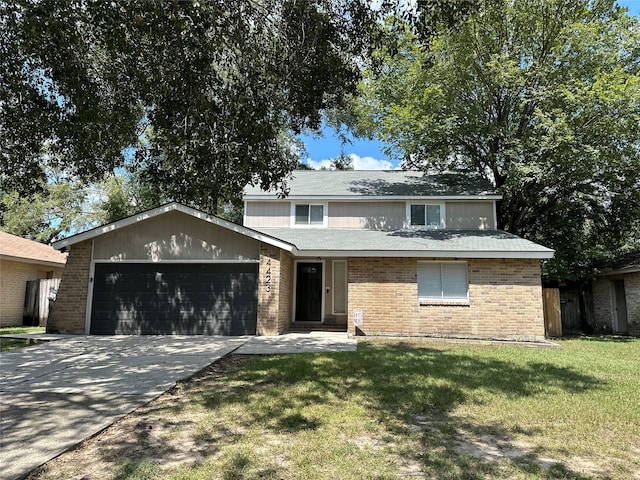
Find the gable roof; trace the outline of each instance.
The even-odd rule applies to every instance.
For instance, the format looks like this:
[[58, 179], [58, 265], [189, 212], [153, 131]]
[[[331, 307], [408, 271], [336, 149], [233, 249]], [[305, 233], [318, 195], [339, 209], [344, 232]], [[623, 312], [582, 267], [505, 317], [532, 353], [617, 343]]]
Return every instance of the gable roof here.
[[195, 209], [176, 202], [172, 202], [156, 208], [143, 212], [66, 238], [53, 243], [53, 248], [60, 250], [67, 247], [134, 224], [174, 211], [178, 211], [196, 218], [249, 237], [262, 242], [275, 246], [284, 250], [291, 251], [294, 247], [287, 243], [263, 233], [233, 223], [216, 216]]
[[65, 265], [67, 255], [60, 253], [50, 246], [31, 240], [0, 231], [0, 258], [18, 262], [39, 264], [51, 266], [61, 267]]
[[552, 258], [554, 254], [553, 250], [504, 231], [492, 230], [407, 230], [391, 231], [319, 229], [265, 228], [260, 230], [295, 246], [292, 254], [303, 256], [367, 257], [372, 256], [397, 257], [405, 257], [476, 258], [524, 258], [545, 259]]
[[[414, 199], [418, 198], [429, 199], [498, 199], [502, 198], [488, 181], [478, 176], [451, 173], [447, 174], [426, 175], [422, 172], [410, 171], [369, 171], [355, 170], [345, 171], [337, 170], [333, 171], [301, 170], [293, 172], [286, 184], [289, 190], [287, 197], [291, 199], [311, 199], [316, 198], [345, 199]], [[258, 186], [247, 186], [244, 192], [244, 200], [274, 200], [278, 198], [276, 189], [265, 192]]]
[[412, 230], [390, 231], [315, 229], [267, 228], [258, 230], [244, 227], [176, 202], [173, 202], [79, 234], [58, 241], [53, 244], [54, 248], [61, 249], [140, 222], [174, 211], [178, 211], [210, 223], [287, 251], [296, 256], [320, 256], [353, 257], [373, 256], [426, 258], [431, 257], [454, 258], [552, 258], [554, 251], [514, 235], [501, 231], [478, 230], [468, 231], [436, 230]]

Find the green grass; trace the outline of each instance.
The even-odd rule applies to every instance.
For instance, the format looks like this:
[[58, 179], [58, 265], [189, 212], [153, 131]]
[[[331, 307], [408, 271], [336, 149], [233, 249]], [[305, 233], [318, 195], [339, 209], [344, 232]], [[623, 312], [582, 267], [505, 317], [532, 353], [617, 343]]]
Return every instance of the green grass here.
[[[378, 341], [360, 342], [357, 353], [313, 354], [229, 358], [191, 382], [166, 395], [130, 420], [137, 436], [144, 421], [156, 421], [149, 450], [163, 453], [153, 456], [142, 449], [128, 455], [132, 445], [117, 433], [112, 440], [103, 437], [99, 446], [118, 462], [101, 469], [104, 478], [239, 479], [366, 479], [429, 478], [462, 479], [543, 479], [634, 478], [640, 471], [640, 340], [581, 339], [561, 341], [563, 349], [532, 349], [502, 346], [455, 345], [423, 341], [401, 343]], [[183, 449], [194, 455], [191, 461], [167, 465], [167, 456]], [[42, 478], [63, 478], [53, 465]], [[81, 457], [75, 457], [67, 464], [82, 465]], [[84, 459], [88, 466], [96, 461], [95, 454]]]
[[[0, 351], [6, 351], [24, 347], [38, 343], [28, 343], [26, 340], [22, 339], [0, 338]], [[41, 327], [7, 327], [3, 328], [0, 328], [0, 335], [4, 334], [27, 333], [44, 333], [45, 328]]]

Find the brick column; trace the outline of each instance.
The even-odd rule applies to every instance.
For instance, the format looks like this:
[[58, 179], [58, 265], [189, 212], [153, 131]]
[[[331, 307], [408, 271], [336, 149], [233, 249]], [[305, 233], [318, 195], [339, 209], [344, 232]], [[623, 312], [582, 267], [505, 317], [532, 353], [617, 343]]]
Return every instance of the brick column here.
[[640, 272], [634, 272], [626, 275], [624, 280], [625, 284], [627, 315], [628, 326], [629, 334], [635, 336], [640, 336]]
[[47, 333], [62, 333], [85, 334], [85, 320], [87, 300], [87, 296], [89, 289], [89, 279], [91, 259], [92, 242], [89, 240], [72, 246], [69, 254], [55, 302], [52, 307], [47, 324]]

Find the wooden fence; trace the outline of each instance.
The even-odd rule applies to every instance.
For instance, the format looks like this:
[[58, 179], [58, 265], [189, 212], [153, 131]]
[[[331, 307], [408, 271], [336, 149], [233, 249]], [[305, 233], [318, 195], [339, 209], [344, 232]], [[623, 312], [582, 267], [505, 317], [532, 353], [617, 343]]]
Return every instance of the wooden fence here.
[[555, 288], [542, 288], [543, 298], [544, 319], [545, 327], [545, 335], [551, 337], [558, 337], [562, 336], [562, 321], [559, 289]]
[[581, 321], [582, 317], [581, 310], [581, 296], [579, 291], [563, 290], [560, 294], [560, 303], [562, 323], [562, 330], [565, 335], [573, 334], [577, 334], [581, 332]]
[[23, 325], [28, 326], [45, 326], [48, 318], [50, 304], [55, 299], [61, 278], [53, 278], [51, 279], [43, 279], [28, 281], [26, 286], [26, 290], [23, 314]]

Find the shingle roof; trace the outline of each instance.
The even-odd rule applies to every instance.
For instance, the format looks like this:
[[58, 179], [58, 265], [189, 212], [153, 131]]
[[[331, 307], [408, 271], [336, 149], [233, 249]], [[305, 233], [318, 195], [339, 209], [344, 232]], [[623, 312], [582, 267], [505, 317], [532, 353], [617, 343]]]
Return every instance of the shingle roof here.
[[59, 252], [50, 246], [0, 231], [0, 256], [5, 257], [11, 257], [12, 260], [19, 261], [25, 261], [29, 263], [35, 263], [60, 264], [62, 267], [66, 262], [67, 255]]
[[260, 231], [294, 245], [299, 252], [295, 255], [307, 253], [311, 256], [335, 255], [342, 256], [367, 256], [377, 254], [389, 256], [484, 258], [552, 258], [554, 251], [543, 246], [506, 232], [494, 230], [411, 230], [389, 231], [321, 229], [271, 228], [264, 228]]
[[634, 251], [626, 254], [598, 273], [601, 275], [617, 275], [627, 273], [640, 272], [640, 251]]
[[[411, 171], [364, 171], [360, 170], [344, 171], [301, 171], [293, 171], [292, 178], [287, 182], [288, 198], [340, 197], [384, 197], [486, 197], [501, 198], [490, 183], [481, 177], [472, 175], [450, 174], [425, 175], [421, 172]], [[247, 186], [245, 190], [245, 199], [276, 199], [278, 191], [273, 190], [263, 192], [259, 186]]]

